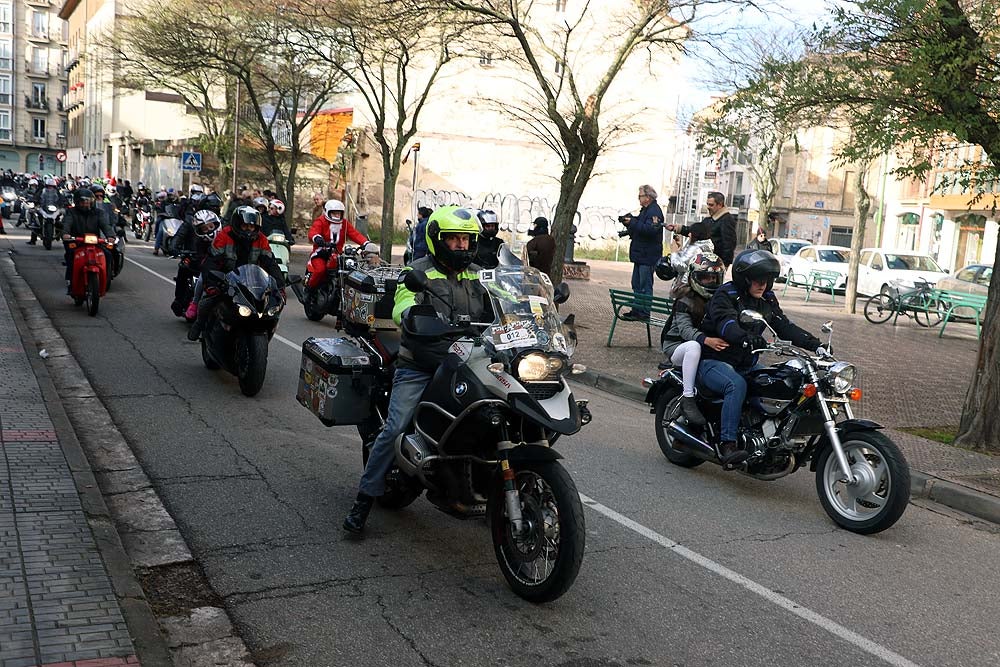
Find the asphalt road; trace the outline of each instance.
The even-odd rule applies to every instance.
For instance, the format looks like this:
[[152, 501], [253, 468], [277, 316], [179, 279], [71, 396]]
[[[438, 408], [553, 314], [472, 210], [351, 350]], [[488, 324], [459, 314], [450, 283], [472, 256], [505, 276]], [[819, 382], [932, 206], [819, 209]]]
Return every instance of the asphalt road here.
[[148, 245], [129, 246], [129, 264], [92, 319], [65, 296], [60, 255], [8, 236], [16, 250], [15, 260], [149, 474], [251, 649], [270, 649], [271, 665], [576, 665], [1000, 665], [1000, 587], [995, 570], [1000, 538], [995, 528], [913, 504], [895, 527], [878, 536], [862, 537], [837, 529], [822, 511], [808, 472], [766, 484], [709, 466], [690, 471], [671, 466], [657, 450], [648, 411], [636, 403], [585, 390], [595, 420], [578, 435], [559, 442], [586, 505], [587, 551], [577, 583], [561, 600], [536, 607], [511, 594], [500, 575], [483, 521], [456, 521], [422, 500], [397, 514], [375, 509], [364, 542], [345, 540], [339, 526], [353, 498], [361, 469], [360, 441], [352, 427], [326, 428], [295, 400], [300, 342], [309, 336], [335, 336], [331, 322], [307, 322], [297, 301], [285, 311], [277, 340], [273, 340], [265, 388], [252, 400], [241, 395], [235, 377], [203, 368], [198, 345], [185, 341], [185, 325], [168, 311], [176, 262], [152, 255]]

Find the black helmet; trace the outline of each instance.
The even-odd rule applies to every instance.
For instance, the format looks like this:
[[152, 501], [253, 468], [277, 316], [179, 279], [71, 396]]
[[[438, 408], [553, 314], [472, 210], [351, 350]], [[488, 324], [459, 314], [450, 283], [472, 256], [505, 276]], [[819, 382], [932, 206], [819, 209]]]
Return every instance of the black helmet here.
[[[239, 238], [247, 240], [251, 240], [255, 239], [259, 232], [261, 227], [261, 217], [259, 212], [250, 206], [240, 206], [234, 211], [230, 225], [233, 229], [233, 233]], [[249, 230], [243, 230], [243, 224], [253, 224], [255, 229]]]
[[692, 290], [707, 300], [711, 298], [717, 288], [723, 284], [726, 267], [721, 259], [713, 253], [699, 253], [691, 262], [688, 269], [688, 284]]
[[89, 202], [88, 206], [82, 208], [87, 209], [92, 208], [95, 200], [93, 192], [87, 188], [77, 188], [74, 192], [75, 207], [81, 207], [81, 204], [85, 202]]
[[94, 194], [95, 198], [98, 196], [98, 192], [102, 198], [105, 193], [105, 189], [101, 184], [95, 183], [90, 188], [91, 192]]
[[201, 202], [201, 208], [204, 210], [208, 210], [213, 212], [219, 214], [221, 210], [222, 201], [220, 197], [217, 193], [213, 192], [204, 196]]
[[492, 238], [496, 237], [499, 231], [499, 222], [497, 214], [491, 210], [480, 210], [477, 215], [483, 229], [482, 236], [488, 238]]
[[765, 250], [744, 250], [736, 257], [732, 266], [732, 282], [739, 292], [744, 294], [748, 292], [751, 280], [767, 280], [767, 290], [773, 289], [773, 283], [780, 273], [780, 262], [773, 254]]
[[549, 221], [544, 217], [539, 216], [533, 220], [533, 228], [527, 232], [530, 237], [531, 236], [544, 235], [549, 233]]
[[664, 256], [659, 259], [656, 264], [654, 270], [657, 277], [665, 281], [673, 280], [678, 274], [670, 262], [669, 256]]

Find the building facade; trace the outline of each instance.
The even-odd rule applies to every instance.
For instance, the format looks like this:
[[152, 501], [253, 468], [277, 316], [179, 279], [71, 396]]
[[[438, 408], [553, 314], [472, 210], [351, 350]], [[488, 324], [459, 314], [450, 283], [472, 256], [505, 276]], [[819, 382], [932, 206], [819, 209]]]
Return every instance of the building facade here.
[[67, 53], [67, 25], [58, 17], [58, 7], [45, 0], [0, 0], [0, 169], [22, 172], [62, 174], [67, 142], [67, 115], [64, 109], [63, 96], [67, 89], [66, 63]]

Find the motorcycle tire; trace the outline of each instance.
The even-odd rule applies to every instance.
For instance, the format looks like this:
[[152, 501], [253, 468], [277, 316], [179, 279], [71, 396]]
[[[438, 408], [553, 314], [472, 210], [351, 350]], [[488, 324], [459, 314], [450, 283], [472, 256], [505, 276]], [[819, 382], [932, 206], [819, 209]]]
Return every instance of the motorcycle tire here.
[[[376, 498], [377, 505], [388, 510], [400, 510], [412, 504], [423, 492], [423, 488], [412, 482], [399, 471], [398, 467], [394, 464], [386, 475], [383, 495]], [[366, 466], [374, 439], [365, 442], [362, 448], [362, 456], [363, 466]]]
[[309, 297], [307, 297], [303, 304], [305, 313], [307, 317], [310, 321], [319, 321], [323, 319], [326, 313], [315, 308], [315, 300]]
[[266, 336], [244, 336], [237, 344], [236, 356], [237, 376], [241, 392], [246, 396], [251, 397], [256, 395], [262, 387], [266, 375], [268, 347], [268, 340]]
[[[863, 535], [878, 533], [894, 525], [904, 512], [910, 498], [910, 474], [908, 465], [899, 447], [879, 431], [856, 431], [842, 436], [842, 446], [853, 469], [862, 471], [862, 490], [871, 489], [859, 497], [841, 480], [842, 474], [832, 446], [825, 446], [819, 454], [816, 465], [816, 486], [821, 504], [832, 520], [844, 529]], [[868, 463], [858, 467], [860, 457]]]
[[[580, 569], [585, 549], [586, 530], [584, 513], [579, 494], [569, 473], [556, 461], [532, 461], [519, 464], [515, 471], [515, 485], [520, 495], [523, 518], [529, 522], [529, 536], [516, 536], [507, 517], [506, 501], [502, 481], [498, 475], [488, 502], [487, 518], [498, 564], [505, 579], [515, 594], [533, 603], [545, 603], [557, 599], [571, 587]], [[537, 577], [539, 560], [545, 576]], [[557, 521], [546, 526], [546, 520], [554, 517]]]
[[204, 337], [200, 339], [203, 364], [209, 370], [216, 370], [220, 369], [220, 365], [212, 359], [208, 352], [208, 346]]
[[96, 316], [98, 312], [100, 299], [99, 286], [99, 277], [97, 273], [92, 272], [87, 274], [87, 284], [85, 294], [85, 299], [88, 315], [92, 316]]
[[659, 447], [666, 458], [672, 463], [680, 467], [693, 468], [698, 466], [706, 461], [695, 456], [681, 451], [673, 447], [673, 439], [666, 430], [666, 422], [670, 421], [664, 418], [676, 410], [676, 403], [681, 399], [681, 392], [675, 389], [662, 393], [659, 397], [655, 406], [654, 415], [654, 430]]

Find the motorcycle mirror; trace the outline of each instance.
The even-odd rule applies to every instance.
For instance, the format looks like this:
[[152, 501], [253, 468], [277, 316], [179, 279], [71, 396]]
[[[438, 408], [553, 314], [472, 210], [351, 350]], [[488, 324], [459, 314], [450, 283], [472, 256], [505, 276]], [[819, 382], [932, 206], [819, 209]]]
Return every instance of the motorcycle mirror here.
[[756, 322], [763, 322], [764, 320], [763, 316], [758, 312], [750, 309], [746, 309], [740, 312], [740, 322], [743, 324], [748, 324]]
[[833, 323], [832, 321], [826, 321], [821, 327], [821, 331], [824, 333], [832, 333]]
[[569, 299], [570, 293], [570, 288], [566, 282], [562, 282], [554, 289], [554, 302], [557, 304], [565, 303]]
[[427, 287], [428, 281], [426, 273], [418, 269], [405, 271], [403, 281], [405, 287], [412, 292], [417, 293], [425, 291]]

